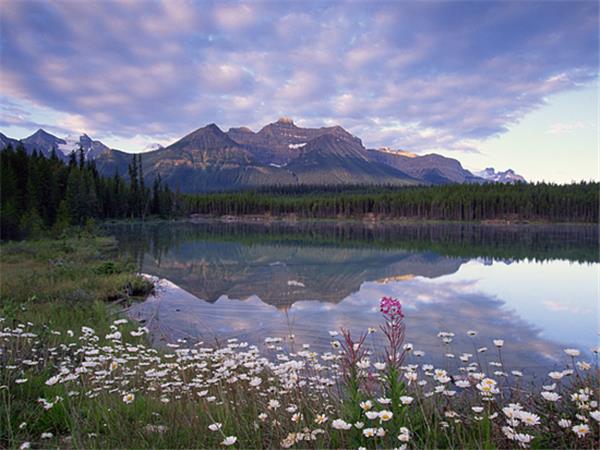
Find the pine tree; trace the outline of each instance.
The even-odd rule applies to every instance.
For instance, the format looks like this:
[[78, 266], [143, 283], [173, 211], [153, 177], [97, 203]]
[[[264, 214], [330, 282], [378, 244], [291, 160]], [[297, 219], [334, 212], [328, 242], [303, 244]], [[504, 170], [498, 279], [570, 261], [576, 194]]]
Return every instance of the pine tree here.
[[79, 169], [82, 170], [84, 169], [85, 159], [84, 151], [82, 146], [80, 144], [79, 149]]
[[68, 178], [65, 196], [67, 207], [70, 214], [70, 222], [78, 225], [82, 224], [84, 208], [82, 206], [84, 202], [82, 192], [81, 171], [77, 168], [73, 168], [70, 172]]
[[140, 199], [139, 197], [140, 206], [139, 204], [140, 209], [139, 214], [142, 219], [144, 219], [146, 213], [147, 203], [147, 195], [145, 185], [143, 172], [142, 167], [142, 155], [138, 153], [138, 166], [139, 188], [139, 193]]
[[76, 160], [76, 156], [75, 151], [71, 151], [71, 152], [69, 155], [69, 162], [68, 164], [69, 168], [73, 168], [77, 165]]
[[59, 237], [63, 232], [67, 230], [70, 225], [71, 221], [71, 214], [69, 210], [68, 205], [66, 200], [62, 200], [59, 205], [56, 217], [56, 220], [52, 228], [52, 232], [55, 237]]
[[129, 166], [130, 187], [129, 198], [129, 210], [128, 214], [132, 217], [136, 217], [139, 211], [139, 198], [138, 173], [137, 156], [134, 154], [132, 158], [132, 162]]
[[160, 173], [154, 180], [152, 190], [151, 214], [160, 216], [162, 212], [161, 209], [161, 184]]
[[32, 208], [24, 214], [21, 220], [20, 226], [21, 234], [29, 238], [38, 238], [42, 236], [45, 229], [43, 221], [36, 208]]

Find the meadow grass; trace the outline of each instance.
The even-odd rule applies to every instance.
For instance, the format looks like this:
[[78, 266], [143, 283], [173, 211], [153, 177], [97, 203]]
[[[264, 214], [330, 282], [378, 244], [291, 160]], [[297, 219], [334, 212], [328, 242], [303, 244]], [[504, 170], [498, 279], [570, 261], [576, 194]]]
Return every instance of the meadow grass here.
[[[219, 347], [210, 343], [183, 341], [169, 343], [164, 351], [148, 346], [147, 329], [118, 316], [112, 302], [128, 293], [145, 293], [149, 287], [127, 262], [116, 259], [112, 238], [89, 238], [13, 243], [1, 247], [0, 372], [0, 447], [123, 448], [417, 448], [596, 448], [600, 447], [598, 361], [585, 361], [577, 349], [566, 349], [564, 370], [551, 372], [543, 386], [526, 385], [518, 372], [506, 373], [502, 365], [502, 340], [493, 341], [499, 360], [483, 368], [471, 354], [460, 354], [461, 365], [454, 374], [427, 363], [412, 346], [404, 343], [404, 324], [400, 303], [393, 299], [381, 299], [383, 326], [353, 337], [347, 330], [331, 330], [332, 350], [318, 354], [305, 345], [296, 350], [283, 350], [284, 337], [266, 337], [261, 348], [233, 339]], [[388, 345], [374, 350], [367, 343], [372, 332], [384, 333]], [[451, 332], [440, 332], [440, 345], [448, 345], [454, 337]]]

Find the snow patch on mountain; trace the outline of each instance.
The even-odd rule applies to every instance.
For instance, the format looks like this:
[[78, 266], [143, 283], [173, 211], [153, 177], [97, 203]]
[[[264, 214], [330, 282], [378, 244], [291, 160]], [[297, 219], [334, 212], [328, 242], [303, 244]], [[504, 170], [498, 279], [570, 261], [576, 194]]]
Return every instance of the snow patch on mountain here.
[[305, 142], [303, 143], [294, 144], [290, 144], [287, 146], [291, 149], [296, 149], [304, 147], [307, 143]]
[[73, 152], [77, 152], [79, 148], [80, 143], [79, 138], [72, 135], [63, 138], [65, 142], [64, 144], [59, 144], [58, 148], [65, 156], [69, 156]]

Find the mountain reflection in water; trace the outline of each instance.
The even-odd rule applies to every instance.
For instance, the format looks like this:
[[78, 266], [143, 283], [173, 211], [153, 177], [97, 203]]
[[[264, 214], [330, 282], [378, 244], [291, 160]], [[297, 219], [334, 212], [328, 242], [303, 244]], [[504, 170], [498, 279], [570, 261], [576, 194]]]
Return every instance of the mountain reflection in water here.
[[[234, 338], [260, 344], [267, 336], [285, 337], [293, 333], [296, 350], [302, 344], [311, 344], [312, 349], [322, 351], [330, 349], [329, 331], [346, 327], [357, 333], [380, 324], [378, 301], [383, 294], [400, 298], [406, 310], [407, 340], [428, 354], [423, 359], [439, 361], [448, 353], [468, 352], [490, 360], [498, 360], [490, 339], [505, 338], [506, 346], [503, 352], [508, 368], [530, 369], [551, 366], [559, 362], [565, 345], [576, 345], [586, 352], [595, 342], [597, 302], [598, 237], [594, 227], [574, 226], [532, 226], [504, 227], [469, 225], [387, 225], [367, 227], [361, 224], [309, 223], [261, 225], [208, 223], [178, 223], [139, 226], [125, 225], [108, 226], [121, 242], [120, 249], [138, 262], [141, 271], [169, 280], [188, 292], [154, 297], [132, 308], [133, 317], [154, 320], [156, 343], [184, 338], [211, 342]], [[520, 275], [531, 270], [551, 275], [558, 270], [568, 278], [562, 279], [550, 275], [543, 288], [554, 284], [553, 295], [567, 292], [576, 298], [583, 322], [563, 320], [564, 330], [549, 330], [556, 318], [548, 313], [547, 300], [536, 297], [536, 287]], [[444, 348], [436, 334], [441, 330], [454, 332], [456, 336], [450, 347]], [[519, 292], [508, 300], [501, 297], [508, 286]], [[474, 340], [466, 336], [469, 328], [480, 332]], [[510, 275], [497, 276], [507, 264], [511, 265]], [[374, 348], [378, 348], [379, 332], [370, 337]], [[555, 302], [570, 304], [571, 298], [551, 298]], [[488, 346], [488, 352], [477, 354], [477, 348]], [[538, 308], [547, 310], [544, 314], [535, 314]], [[566, 316], [559, 308], [555, 314]]]

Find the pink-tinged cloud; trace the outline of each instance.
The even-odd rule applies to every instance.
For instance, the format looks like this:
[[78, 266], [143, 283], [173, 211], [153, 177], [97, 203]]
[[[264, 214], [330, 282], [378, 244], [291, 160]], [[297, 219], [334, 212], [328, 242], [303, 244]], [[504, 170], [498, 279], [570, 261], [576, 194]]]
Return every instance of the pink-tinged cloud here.
[[[594, 2], [290, 2], [127, 1], [55, 2], [3, 0], [0, 15], [0, 87], [4, 102], [28, 102], [73, 118], [102, 134], [125, 136], [179, 135], [210, 122], [228, 126], [264, 124], [285, 113], [301, 123], [318, 125], [339, 123], [361, 137], [368, 146], [393, 145], [418, 151], [439, 148], [476, 151], [475, 141], [501, 134], [556, 93], [574, 89], [597, 78], [598, 56], [598, 4]], [[17, 119], [13, 116], [0, 119], [0, 124], [8, 126]]]

